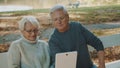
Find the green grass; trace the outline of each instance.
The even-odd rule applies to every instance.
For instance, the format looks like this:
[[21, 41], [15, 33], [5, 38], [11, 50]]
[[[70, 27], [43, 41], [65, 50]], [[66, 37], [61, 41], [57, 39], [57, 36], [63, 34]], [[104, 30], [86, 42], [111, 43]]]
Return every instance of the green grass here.
[[83, 7], [76, 9], [69, 9], [69, 13], [72, 14], [76, 15], [77, 16], [81, 16], [77, 18], [71, 18], [71, 20], [73, 20], [77, 21], [84, 22], [84, 24], [88, 24], [89, 22], [89, 24], [94, 23], [95, 24], [96, 23], [100, 23], [114, 21], [119, 21], [120, 19], [120, 5], [110, 5], [108, 6], [91, 7]]
[[104, 10], [109, 9], [120, 10], [120, 5], [107, 5], [105, 6], [98, 6], [94, 7], [96, 6], [92, 7], [86, 7], [74, 8], [69, 9], [69, 12], [93, 12], [97, 10]]
[[[105, 6], [101, 6], [91, 7], [87, 7], [73, 8], [68, 8], [68, 12], [71, 14], [75, 15], [77, 17], [73, 18], [70, 18], [70, 20], [78, 21], [83, 22], [86, 24], [87, 22], [87, 24], [90, 23], [88, 24], [93, 23], [99, 23], [106, 22], [115, 21], [119, 21], [120, 19], [120, 5], [107, 5]], [[31, 10], [23, 11], [7, 12], [0, 12], [0, 16], [6, 14], [11, 14], [11, 16], [15, 16], [26, 15], [32, 15], [30, 14], [34, 15], [38, 13], [49, 13], [49, 9], [35, 9]]]

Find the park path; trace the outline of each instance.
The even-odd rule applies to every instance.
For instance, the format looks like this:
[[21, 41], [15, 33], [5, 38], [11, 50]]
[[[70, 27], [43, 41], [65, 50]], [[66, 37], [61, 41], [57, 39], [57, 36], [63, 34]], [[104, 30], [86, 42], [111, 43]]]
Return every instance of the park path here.
[[95, 24], [84, 25], [86, 28], [90, 30], [95, 29], [109, 29], [116, 28], [120, 28], [120, 21], [116, 22], [111, 22], [107, 23]]

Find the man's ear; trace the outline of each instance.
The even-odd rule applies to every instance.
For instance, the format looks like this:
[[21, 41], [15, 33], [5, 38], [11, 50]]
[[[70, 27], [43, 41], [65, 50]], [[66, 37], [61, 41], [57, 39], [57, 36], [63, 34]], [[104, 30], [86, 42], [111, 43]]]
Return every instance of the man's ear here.
[[69, 20], [69, 15], [68, 14], [66, 15], [68, 20]]

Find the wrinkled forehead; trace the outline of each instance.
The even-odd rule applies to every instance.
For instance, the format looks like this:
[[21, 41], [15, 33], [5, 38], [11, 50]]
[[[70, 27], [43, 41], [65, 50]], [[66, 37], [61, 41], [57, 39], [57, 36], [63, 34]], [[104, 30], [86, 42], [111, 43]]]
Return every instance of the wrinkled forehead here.
[[57, 10], [55, 11], [51, 14], [52, 19], [53, 18], [64, 16], [68, 14], [62, 10]]
[[52, 12], [51, 11], [51, 15], [57, 14], [58, 13], [67, 14], [67, 11], [61, 10], [63, 9], [59, 9], [57, 10], [56, 10]]

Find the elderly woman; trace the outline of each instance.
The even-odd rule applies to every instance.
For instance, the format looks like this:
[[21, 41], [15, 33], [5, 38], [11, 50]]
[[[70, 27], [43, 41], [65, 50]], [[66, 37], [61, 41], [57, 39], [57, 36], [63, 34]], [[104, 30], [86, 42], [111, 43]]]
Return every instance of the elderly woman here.
[[8, 56], [9, 60], [8, 59], [9, 68], [49, 68], [49, 61], [50, 63], [48, 44], [46, 42], [38, 39], [39, 27], [39, 23], [35, 17], [31, 16], [26, 16], [24, 17], [23, 17], [21, 21], [19, 23], [19, 28], [21, 32], [21, 36], [22, 36], [21, 38], [13, 42], [12, 43], [10, 47], [8, 52]]

